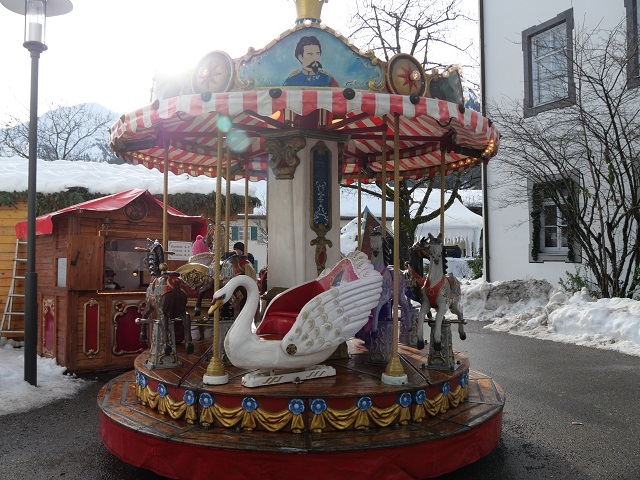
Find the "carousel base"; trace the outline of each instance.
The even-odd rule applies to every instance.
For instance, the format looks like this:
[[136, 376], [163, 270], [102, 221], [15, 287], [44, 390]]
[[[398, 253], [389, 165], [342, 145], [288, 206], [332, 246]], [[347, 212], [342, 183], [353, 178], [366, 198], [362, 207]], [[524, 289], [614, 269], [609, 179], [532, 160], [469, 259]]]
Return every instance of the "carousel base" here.
[[98, 396], [101, 438], [107, 449], [126, 463], [175, 479], [209, 479], [219, 475], [241, 479], [268, 478], [343, 479], [420, 479], [437, 477], [472, 463], [491, 452], [499, 442], [505, 397], [503, 389], [491, 378], [469, 369], [469, 359], [461, 353], [455, 353], [457, 369], [449, 372], [426, 369], [426, 351], [401, 346], [399, 356], [408, 381], [401, 385], [384, 384], [380, 379], [385, 367], [368, 363], [369, 354], [357, 340], [349, 343], [349, 355], [324, 362], [336, 370], [336, 376], [258, 388], [248, 388], [242, 385], [242, 377], [252, 372], [226, 365], [230, 383], [223, 385], [206, 385], [201, 382], [210, 357], [200, 358], [207, 345], [198, 346], [195, 355], [179, 355], [185, 366], [172, 370], [150, 370], [145, 367], [146, 353], [136, 359], [136, 371], [123, 374], [104, 386]]

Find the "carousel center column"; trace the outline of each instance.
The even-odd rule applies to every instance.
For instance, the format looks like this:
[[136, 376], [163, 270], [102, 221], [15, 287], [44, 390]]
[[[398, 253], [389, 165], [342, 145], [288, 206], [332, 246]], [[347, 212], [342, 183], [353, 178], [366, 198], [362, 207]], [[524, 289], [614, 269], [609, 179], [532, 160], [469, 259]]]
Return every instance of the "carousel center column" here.
[[269, 287], [289, 288], [316, 278], [326, 268], [334, 266], [340, 259], [340, 204], [338, 164], [342, 142], [333, 138], [319, 138], [317, 132], [310, 133], [304, 130], [294, 130], [265, 140], [265, 149], [270, 154], [268, 184], [269, 228]]

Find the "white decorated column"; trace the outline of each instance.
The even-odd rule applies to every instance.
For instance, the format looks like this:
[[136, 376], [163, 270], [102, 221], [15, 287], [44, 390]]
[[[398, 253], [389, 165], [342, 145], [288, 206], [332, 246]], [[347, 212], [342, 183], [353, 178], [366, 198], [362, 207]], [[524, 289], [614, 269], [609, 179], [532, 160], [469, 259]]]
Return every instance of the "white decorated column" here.
[[335, 139], [306, 137], [302, 131], [297, 131], [265, 140], [265, 148], [270, 155], [268, 183], [269, 228], [269, 287], [289, 288], [316, 278], [322, 269], [334, 266], [340, 259], [340, 218], [338, 156], [339, 144]]

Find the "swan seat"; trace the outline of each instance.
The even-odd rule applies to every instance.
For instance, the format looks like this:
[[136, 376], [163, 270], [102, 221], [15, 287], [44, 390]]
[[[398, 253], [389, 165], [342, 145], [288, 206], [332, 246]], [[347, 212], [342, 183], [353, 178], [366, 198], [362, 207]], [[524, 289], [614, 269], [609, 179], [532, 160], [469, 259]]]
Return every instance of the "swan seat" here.
[[264, 313], [262, 321], [256, 330], [257, 335], [272, 338], [279, 336], [283, 337], [290, 330], [303, 307], [314, 297], [336, 286], [359, 279], [356, 271], [350, 259], [346, 257], [337, 263], [335, 267], [323, 271], [317, 279], [309, 281], [286, 290], [275, 297], [267, 307]]

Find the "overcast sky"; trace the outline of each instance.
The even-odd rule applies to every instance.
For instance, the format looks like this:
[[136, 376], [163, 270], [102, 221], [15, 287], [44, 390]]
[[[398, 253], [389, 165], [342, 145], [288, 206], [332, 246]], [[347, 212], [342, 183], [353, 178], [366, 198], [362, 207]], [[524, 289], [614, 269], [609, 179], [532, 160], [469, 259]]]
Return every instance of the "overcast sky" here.
[[[67, 15], [49, 18], [47, 22], [46, 41], [48, 48], [41, 56], [39, 67], [39, 113], [46, 111], [47, 104], [55, 106], [94, 102], [118, 113], [127, 113], [149, 103], [152, 80], [156, 72], [180, 72], [194, 67], [203, 56], [213, 50], [223, 50], [234, 59], [246, 54], [249, 47], [262, 48], [279, 35], [295, 25], [296, 11], [293, 0], [244, 0], [236, 2], [205, 0], [112, 0], [108, 2], [92, 0], [72, 0], [74, 10]], [[6, 111], [27, 120], [30, 92], [30, 54], [22, 45], [24, 37], [24, 18], [0, 6], [0, 63], [3, 73], [0, 77], [0, 122], [7, 120]], [[330, 0], [322, 9], [322, 21], [341, 33], [348, 34], [347, 23], [356, 0]], [[474, 8], [477, 0], [462, 0]]]

